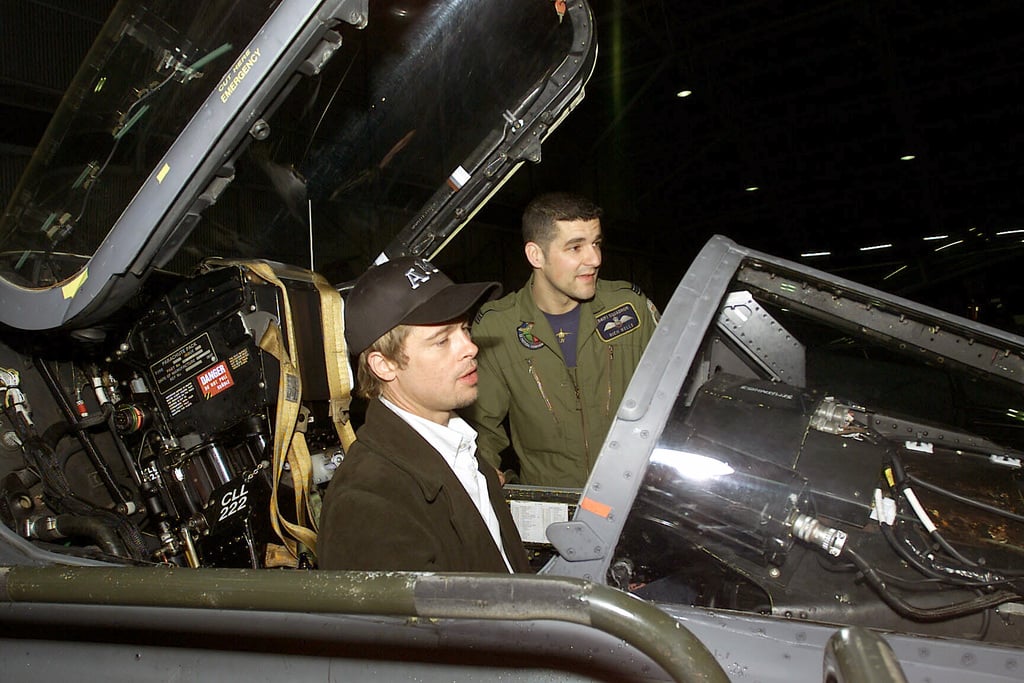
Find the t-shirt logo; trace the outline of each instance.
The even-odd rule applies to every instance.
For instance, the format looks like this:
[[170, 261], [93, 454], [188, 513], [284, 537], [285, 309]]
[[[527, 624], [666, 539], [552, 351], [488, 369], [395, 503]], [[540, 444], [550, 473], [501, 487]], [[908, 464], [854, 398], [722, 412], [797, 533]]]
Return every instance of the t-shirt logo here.
[[641, 321], [632, 303], [626, 303], [596, 316], [596, 330], [602, 341], [609, 342], [618, 337], [631, 332], [640, 327]]
[[517, 335], [521, 344], [528, 349], [535, 350], [543, 347], [545, 343], [533, 334], [532, 329], [535, 323], [523, 321], [517, 328]]

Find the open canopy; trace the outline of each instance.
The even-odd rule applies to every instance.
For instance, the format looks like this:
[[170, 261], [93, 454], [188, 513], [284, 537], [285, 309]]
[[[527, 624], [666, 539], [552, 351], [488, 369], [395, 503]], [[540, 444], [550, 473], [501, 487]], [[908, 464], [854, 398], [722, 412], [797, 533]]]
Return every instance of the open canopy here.
[[89, 326], [124, 304], [155, 268], [186, 273], [207, 256], [258, 258], [312, 267], [337, 283], [354, 277], [383, 254], [434, 256], [523, 161], [540, 159], [540, 144], [581, 97], [597, 53], [590, 8], [583, 2], [572, 3], [561, 18], [549, 0], [418, 1], [397, 6], [363, 0], [208, 2], [199, 7], [181, 2], [125, 0], [114, 11], [65, 97], [0, 223], [0, 322], [28, 330]]

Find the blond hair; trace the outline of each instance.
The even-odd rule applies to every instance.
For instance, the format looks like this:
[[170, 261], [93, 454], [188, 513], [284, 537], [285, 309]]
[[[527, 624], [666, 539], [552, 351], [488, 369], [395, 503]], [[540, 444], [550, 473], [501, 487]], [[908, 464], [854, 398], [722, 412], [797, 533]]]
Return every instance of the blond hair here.
[[359, 355], [357, 363], [356, 395], [369, 400], [382, 396], [385, 383], [369, 368], [368, 357], [371, 352], [379, 352], [386, 358], [396, 363], [403, 369], [409, 360], [404, 348], [404, 343], [409, 334], [411, 326], [407, 325], [398, 325], [384, 334]]

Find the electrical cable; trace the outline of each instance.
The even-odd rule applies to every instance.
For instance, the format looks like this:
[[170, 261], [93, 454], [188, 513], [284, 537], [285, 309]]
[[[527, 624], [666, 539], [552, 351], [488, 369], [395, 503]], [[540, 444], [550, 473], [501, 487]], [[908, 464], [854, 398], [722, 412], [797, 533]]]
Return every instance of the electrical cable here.
[[909, 535], [897, 533], [897, 527], [882, 524], [881, 528], [883, 535], [890, 545], [905, 562], [926, 576], [937, 579], [947, 584], [965, 587], [985, 587], [1002, 583], [1008, 583], [1008, 579], [993, 572], [980, 573], [976, 570], [970, 568], [952, 567], [940, 562], [934, 557], [929, 557], [926, 552], [915, 546]]
[[906, 479], [915, 485], [933, 492], [947, 497], [957, 502], [1001, 516], [1017, 522], [1024, 523], [1024, 515], [1019, 514], [990, 504], [967, 497], [912, 475], [908, 474]]
[[[949, 543], [934, 523], [910, 486], [911, 479], [904, 469], [901, 459], [886, 441], [876, 436], [874, 443], [883, 447], [889, 458], [890, 485], [910, 506], [930, 537], [946, 554], [967, 568], [978, 568], [982, 563], [970, 559]], [[961, 576], [974, 574], [975, 579], [967, 579], [968, 583], [961, 583], [961, 579], [956, 581], [959, 585], [971, 585], [969, 581], [976, 580], [978, 585], [987, 585], [991, 583], [1008, 583], [1007, 578], [1000, 576], [992, 581], [986, 582], [987, 576], [977, 574], [966, 569], [956, 568], [941, 564], [933, 555], [921, 552], [913, 546], [908, 537], [902, 539], [912, 549], [922, 562], [911, 560], [900, 551], [904, 549], [904, 543], [895, 543], [894, 548], [909, 562], [921, 569], [923, 561], [945, 575], [960, 574]], [[998, 575], [995, 571], [989, 575]], [[1014, 572], [998, 572], [1008, 574]]]
[[[102, 533], [102, 539], [108, 551], [113, 549], [113, 539], [102, 530], [107, 529], [119, 539], [124, 551], [122, 555], [137, 559], [144, 557], [146, 552], [145, 544], [135, 524], [125, 516], [112, 511], [102, 509], [79, 497], [74, 493], [55, 452], [43, 438], [38, 435], [34, 426], [19, 420], [14, 405], [5, 408], [8, 419], [14, 424], [21, 440], [24, 457], [40, 478], [43, 488], [43, 497], [49, 507], [62, 517], [64, 524], [80, 530], [87, 528], [98, 534]], [[81, 517], [80, 522], [72, 518]]]
[[926, 622], [936, 622], [964, 616], [984, 611], [1002, 604], [1018, 600], [1018, 594], [1005, 591], [1000, 591], [961, 602], [938, 607], [920, 607], [913, 605], [891, 591], [878, 572], [851, 547], [846, 545], [842, 554], [856, 564], [863, 577], [876, 593], [893, 609], [902, 616], [915, 621]]

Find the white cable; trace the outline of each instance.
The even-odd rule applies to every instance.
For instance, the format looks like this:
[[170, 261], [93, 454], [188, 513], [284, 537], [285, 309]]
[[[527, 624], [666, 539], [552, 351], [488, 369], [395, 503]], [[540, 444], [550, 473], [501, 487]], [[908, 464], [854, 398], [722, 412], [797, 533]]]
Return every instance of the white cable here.
[[927, 530], [929, 534], [934, 533], [937, 529], [936, 525], [930, 520], [930, 518], [911, 488], [907, 487], [903, 489], [903, 493], [921, 522]]

